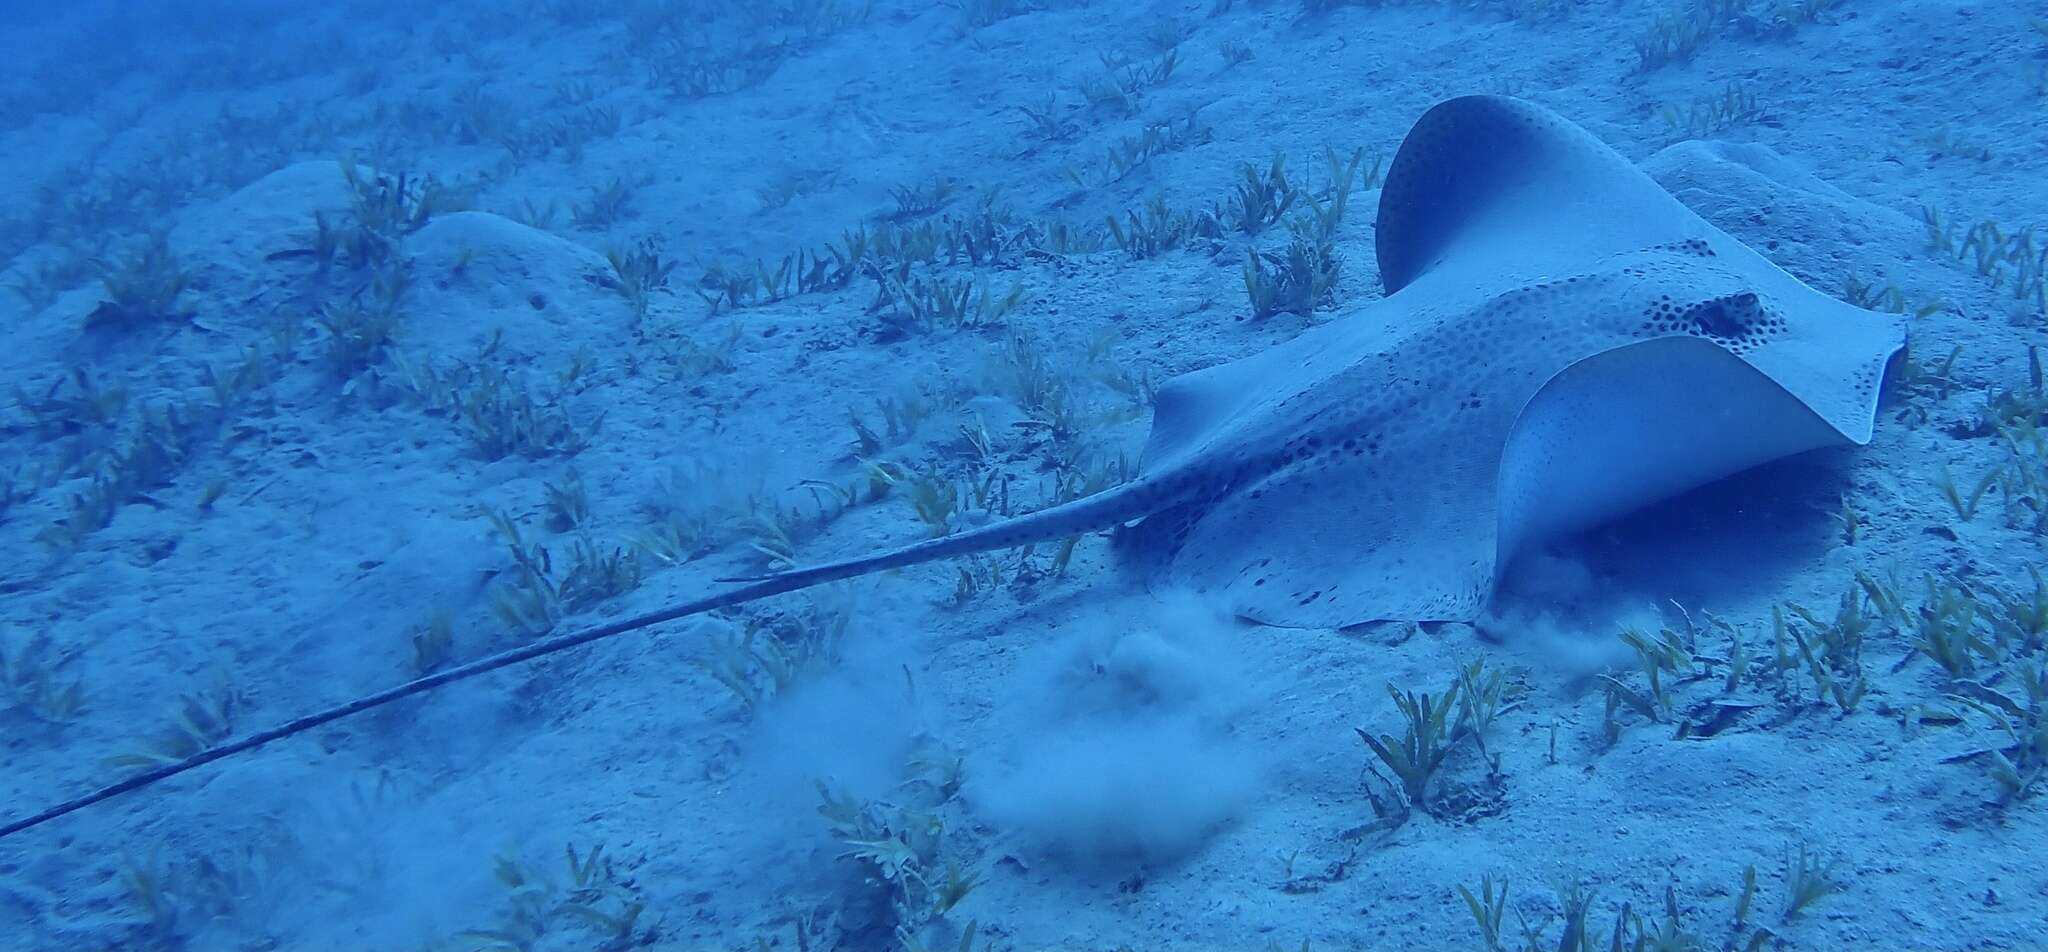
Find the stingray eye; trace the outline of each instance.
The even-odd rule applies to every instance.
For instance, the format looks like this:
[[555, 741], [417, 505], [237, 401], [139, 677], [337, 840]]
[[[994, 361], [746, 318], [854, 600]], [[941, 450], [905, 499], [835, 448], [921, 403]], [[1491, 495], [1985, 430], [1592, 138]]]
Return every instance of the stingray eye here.
[[1761, 303], [1754, 293], [1745, 292], [1705, 301], [1692, 307], [1687, 315], [1696, 331], [1703, 336], [1726, 339], [1743, 337], [1762, 317]]

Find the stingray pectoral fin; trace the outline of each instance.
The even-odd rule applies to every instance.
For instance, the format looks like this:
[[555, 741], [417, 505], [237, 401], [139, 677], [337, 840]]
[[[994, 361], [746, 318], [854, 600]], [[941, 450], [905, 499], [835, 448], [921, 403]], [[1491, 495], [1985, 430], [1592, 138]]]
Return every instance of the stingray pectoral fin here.
[[1209, 503], [1185, 529], [1185, 536], [1163, 573], [1169, 582], [1205, 595], [1240, 617], [1265, 624], [1288, 627], [1339, 627], [1379, 619], [1468, 620], [1477, 615], [1491, 589], [1493, 563], [1492, 470], [1509, 412], [1503, 408], [1499, 425], [1435, 429], [1418, 421], [1390, 420], [1394, 427], [1330, 446], [1328, 450], [1294, 462]]
[[1477, 279], [1525, 280], [1535, 275], [1565, 273], [1599, 257], [1695, 236], [1695, 216], [1640, 169], [1588, 132], [1544, 107], [1505, 96], [1475, 95], [1443, 101], [1420, 117], [1402, 142], [1388, 170], [1375, 224], [1377, 258], [1386, 292], [1392, 295], [1434, 271], [1446, 271], [1451, 286]]
[[[1690, 337], [1667, 337], [1628, 344], [1581, 359], [1554, 376], [1529, 400], [1512, 428], [1502, 454], [1498, 482], [1498, 562], [1502, 565], [1527, 544], [1574, 532], [1760, 464], [1816, 448], [1858, 443], [1771, 375], [1711, 341]], [[1855, 376], [1833, 380], [1835, 389], [1855, 389]]]
[[[1836, 368], [1835, 375], [1799, 374], [1797, 393], [1744, 357], [1708, 339], [1675, 336], [1622, 344], [1576, 360], [1537, 385], [1518, 409], [1502, 409], [1498, 428], [1486, 423], [1487, 410], [1469, 410], [1460, 426], [1385, 433], [1388, 444], [1379, 454], [1338, 454], [1288, 467], [1215, 503], [1193, 526], [1169, 567], [1169, 579], [1217, 598], [1243, 618], [1283, 626], [1339, 626], [1380, 619], [1470, 621], [1490, 599], [1504, 561], [1532, 541], [1575, 531], [1770, 460], [1821, 447], [1860, 443], [1855, 418], [1825, 418], [1809, 400], [1822, 397], [1832, 410], [1860, 401], [1864, 366]], [[1878, 334], [1863, 361], [1881, 368], [1888, 346]]]

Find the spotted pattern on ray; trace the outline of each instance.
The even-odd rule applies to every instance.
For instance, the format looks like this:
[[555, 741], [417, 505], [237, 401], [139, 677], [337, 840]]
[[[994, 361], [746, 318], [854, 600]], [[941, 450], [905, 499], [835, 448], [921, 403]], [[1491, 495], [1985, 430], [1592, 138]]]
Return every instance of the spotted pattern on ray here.
[[[1123, 486], [1035, 514], [854, 560], [760, 577], [703, 601], [717, 606], [904, 565], [1116, 527], [1119, 552], [1150, 575], [1215, 595], [1242, 615], [1274, 624], [1337, 625], [1382, 618], [1470, 618], [1483, 607], [1514, 548], [1587, 517], [1640, 504], [1769, 458], [1829, 443], [1867, 441], [1883, 365], [1903, 344], [1903, 323], [1818, 294], [1693, 213], [1599, 140], [1547, 109], [1507, 97], [1475, 96], [1442, 103], [1417, 122], [1389, 169], [1374, 230], [1386, 296], [1255, 356], [1184, 375], [1162, 386], [1140, 476]], [[1578, 459], [1560, 439], [1599, 447], [1592, 459]], [[1751, 418], [1724, 421], [1696, 406], [1720, 407]]]

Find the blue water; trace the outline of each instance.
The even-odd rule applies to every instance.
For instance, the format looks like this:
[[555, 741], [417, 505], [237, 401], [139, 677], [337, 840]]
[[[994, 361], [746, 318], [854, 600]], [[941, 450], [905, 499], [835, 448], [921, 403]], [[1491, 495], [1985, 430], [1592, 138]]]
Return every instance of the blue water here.
[[[1568, 949], [1645, 938], [1651, 948], [2021, 949], [2048, 935], [2037, 846], [2048, 833], [2048, 594], [2039, 574], [2048, 505], [2046, 342], [2048, 10], [1990, 0], [1183, 2], [817, 0], [300, 6], [254, 1], [0, 12], [0, 824], [62, 813], [0, 839], [0, 949]], [[1293, 622], [1260, 591], [1198, 584], [1205, 566], [1266, 565], [1335, 602], [1463, 586], [1460, 525], [1522, 537], [1438, 490], [1491, 483], [1497, 467], [1444, 464], [1532, 340], [1491, 338], [1477, 316], [1534, 282], [1680, 252], [1586, 242], [1648, 220], [1603, 179], [1546, 178], [1546, 153], [1504, 124], [1403, 167], [1395, 157], [1433, 107], [1465, 95], [1505, 96], [1607, 145], [1721, 234], [1908, 341], [1859, 419], [1875, 429], [1671, 496], [1631, 446], [1669, 434], [1761, 441], [1794, 428], [1772, 412], [1844, 382], [1838, 347], [1654, 406], [1626, 432], [1598, 375], [1575, 434], [1505, 512], [1626, 514], [1516, 547], [1461, 606]], [[1345, 340], [1379, 360], [1428, 326], [1457, 342], [1455, 361], [1397, 366], [1329, 407], [1386, 406], [1414, 466], [1261, 472], [1268, 497], [1218, 482], [1200, 499], [1020, 538], [987, 527], [1297, 432], [1285, 396]], [[641, 625], [764, 577], [937, 539], [989, 543]], [[1391, 246], [1438, 230], [1496, 257], [1414, 311], [1386, 289], [1448, 260]], [[1593, 280], [1541, 307], [1567, 337], [1627, 292]], [[1533, 240], [1438, 197], [1497, 193], [1538, 208]], [[1746, 284], [1686, 320], [1740, 339]], [[204, 753], [320, 711], [341, 715], [206, 764]], [[65, 802], [167, 766], [176, 774], [66, 811]], [[334, 707], [411, 682], [407, 696], [344, 715]], [[618, 630], [529, 660], [503, 654]]]

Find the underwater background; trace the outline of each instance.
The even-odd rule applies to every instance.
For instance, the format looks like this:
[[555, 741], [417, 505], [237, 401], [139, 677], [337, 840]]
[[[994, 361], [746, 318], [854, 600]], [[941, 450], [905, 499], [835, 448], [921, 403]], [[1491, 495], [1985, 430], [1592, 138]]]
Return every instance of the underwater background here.
[[2048, 582], [2048, 395], [2041, 378], [2048, 210], [2048, 7], [2018, 0], [1177, 0], [345, 2], [87, 3], [0, 19], [0, 823], [251, 731], [498, 651], [703, 595], [725, 579], [856, 556], [1079, 498], [1132, 475], [1164, 380], [1268, 349], [1380, 299], [1373, 221], [1383, 173], [1412, 122], [1443, 99], [1482, 92], [1541, 103], [1639, 163], [1692, 209], [1818, 290], [1910, 322], [1869, 444], [1763, 466], [1525, 555], [1477, 623], [1382, 622], [1334, 630], [1263, 627], [1125, 572], [1102, 534], [874, 574], [594, 643], [339, 721], [0, 839], [0, 949], [1582, 949], [2019, 949], [2048, 947]]

